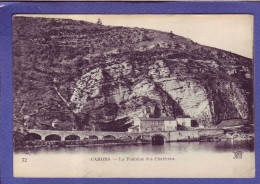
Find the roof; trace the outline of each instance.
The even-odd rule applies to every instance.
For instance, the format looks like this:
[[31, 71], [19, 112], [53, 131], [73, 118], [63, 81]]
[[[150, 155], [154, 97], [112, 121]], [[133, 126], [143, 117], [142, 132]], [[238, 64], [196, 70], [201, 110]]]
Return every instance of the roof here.
[[143, 117], [139, 118], [140, 120], [145, 121], [158, 121], [171, 120], [175, 120], [175, 119], [171, 117], [167, 117], [155, 118], [150, 118]]
[[228, 127], [235, 126], [239, 126], [249, 123], [249, 120], [239, 119], [231, 119], [229, 120], [223, 120], [219, 125], [218, 123], [217, 127]]

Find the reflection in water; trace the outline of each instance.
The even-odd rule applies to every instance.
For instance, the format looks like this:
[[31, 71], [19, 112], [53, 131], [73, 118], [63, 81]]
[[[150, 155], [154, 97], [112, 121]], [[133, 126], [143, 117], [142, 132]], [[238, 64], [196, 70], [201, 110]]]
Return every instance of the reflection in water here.
[[163, 154], [195, 152], [229, 152], [235, 150], [239, 150], [247, 152], [254, 152], [254, 141], [234, 141], [228, 140], [230, 141], [210, 142], [176, 142], [166, 143], [163, 145], [153, 145], [149, 144], [145, 145], [128, 145], [108, 146], [104, 146], [82, 147], [50, 148], [46, 147], [40, 148], [27, 148], [21, 149], [14, 151], [17, 153], [28, 153], [32, 154], [41, 153], [64, 153], [76, 154], [80, 152], [91, 154], [114, 154], [112, 153], [123, 154], [135, 153], [144, 154]]
[[229, 141], [217, 142], [216, 146], [215, 144], [215, 149], [218, 151], [235, 150], [248, 151], [253, 152], [254, 150], [254, 141], [243, 141], [239, 140], [241, 141], [227, 140]]

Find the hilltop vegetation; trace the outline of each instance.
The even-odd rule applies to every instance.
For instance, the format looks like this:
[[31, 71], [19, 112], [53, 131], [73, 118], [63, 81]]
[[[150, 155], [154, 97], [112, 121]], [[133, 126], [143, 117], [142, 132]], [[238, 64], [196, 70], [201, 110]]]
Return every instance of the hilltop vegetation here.
[[147, 111], [152, 117], [165, 116], [189, 115], [200, 124], [211, 125], [220, 123], [222, 120], [235, 118], [252, 119], [253, 92], [252, 85], [252, 60], [226, 51], [197, 44], [191, 40], [174, 34], [147, 29], [107, 26], [81, 21], [62, 19], [34, 18], [13, 16], [13, 58], [14, 128], [26, 126], [30, 128], [72, 130], [70, 129], [87, 130], [126, 131], [135, 116], [141, 116]]

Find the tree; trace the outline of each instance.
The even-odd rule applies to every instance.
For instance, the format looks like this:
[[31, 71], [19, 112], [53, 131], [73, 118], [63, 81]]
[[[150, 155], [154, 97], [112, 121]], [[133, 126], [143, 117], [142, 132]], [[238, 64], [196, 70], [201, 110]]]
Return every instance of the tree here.
[[173, 32], [171, 30], [169, 36], [170, 34], [170, 38], [173, 38]]
[[102, 22], [100, 18], [99, 18], [97, 22], [98, 25], [102, 25]]
[[154, 111], [154, 116], [155, 118], [159, 118], [161, 116], [161, 112], [160, 108], [156, 105]]

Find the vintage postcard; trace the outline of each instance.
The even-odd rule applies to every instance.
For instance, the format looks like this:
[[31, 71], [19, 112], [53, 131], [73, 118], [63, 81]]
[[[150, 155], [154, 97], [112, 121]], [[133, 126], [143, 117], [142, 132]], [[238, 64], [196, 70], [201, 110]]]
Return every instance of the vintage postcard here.
[[254, 107], [253, 16], [244, 14], [214, 15], [194, 15], [190, 14], [184, 15], [173, 14], [169, 15], [117, 15], [89, 14], [84, 15], [42, 14], [17, 14], [12, 17], [13, 45], [13, 169], [14, 177], [38, 177], [58, 178], [62, 177], [99, 178], [248, 178], [255, 177], [254, 116]]

